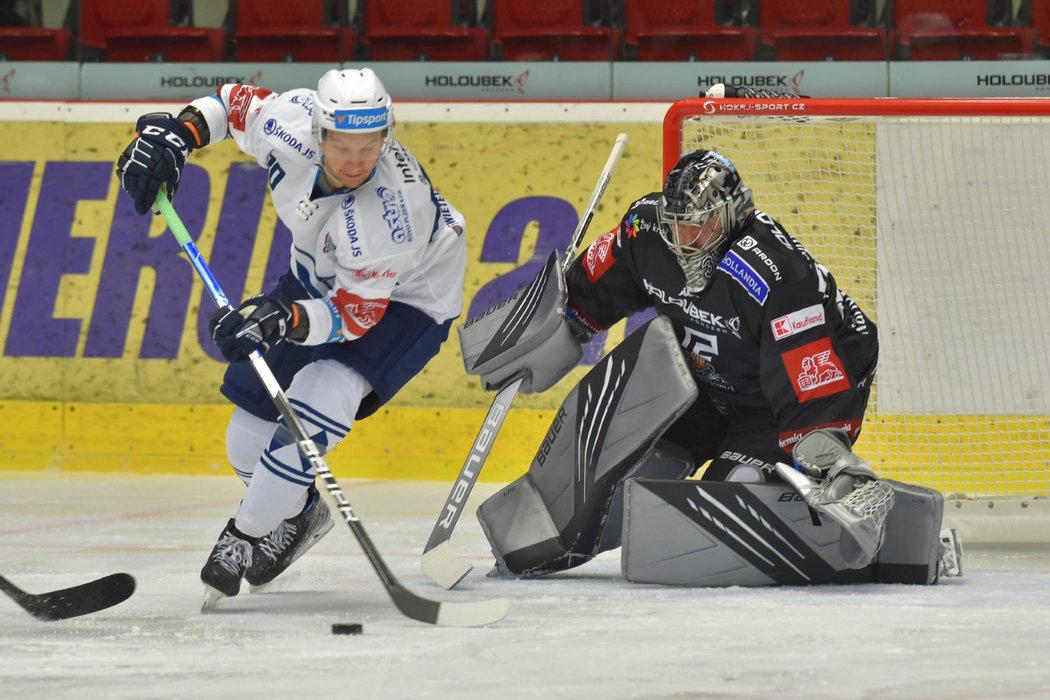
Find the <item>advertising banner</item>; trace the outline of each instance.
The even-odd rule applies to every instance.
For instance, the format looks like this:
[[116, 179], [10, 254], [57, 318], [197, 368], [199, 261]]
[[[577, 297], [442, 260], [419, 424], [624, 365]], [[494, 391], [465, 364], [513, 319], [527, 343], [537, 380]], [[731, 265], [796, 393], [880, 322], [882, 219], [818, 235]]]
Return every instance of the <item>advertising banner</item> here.
[[[69, 124], [58, 123], [0, 124], [0, 141], [6, 144], [0, 167], [0, 343], [0, 382], [5, 400], [71, 402], [224, 404], [217, 390], [224, 366], [206, 330], [213, 306], [159, 216], [138, 216], [114, 176], [114, 161], [131, 137], [132, 124]], [[617, 132], [631, 132], [631, 145], [594, 221], [586, 242], [615, 225], [630, 200], [659, 188], [660, 128], [655, 124], [406, 124], [399, 125], [398, 136], [420, 159], [438, 190], [466, 215], [469, 249], [464, 320], [509, 296], [536, 273], [552, 249], [565, 249]], [[239, 152], [231, 141], [192, 154], [173, 202], [228, 295], [236, 301], [270, 287], [287, 266], [290, 236], [269, 205], [265, 170]], [[463, 370], [455, 331], [439, 356], [393, 402], [402, 406], [481, 407], [491, 400]], [[521, 397], [522, 406], [555, 407], [566, 392], [556, 389], [541, 396]], [[592, 364], [602, 354], [607, 339], [599, 337], [587, 348], [585, 362]]]

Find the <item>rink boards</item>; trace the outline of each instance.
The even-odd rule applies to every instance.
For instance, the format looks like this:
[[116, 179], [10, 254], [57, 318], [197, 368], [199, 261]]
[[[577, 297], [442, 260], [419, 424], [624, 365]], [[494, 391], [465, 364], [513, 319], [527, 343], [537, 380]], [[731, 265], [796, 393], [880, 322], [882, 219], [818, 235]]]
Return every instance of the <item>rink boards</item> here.
[[[0, 291], [3, 295], [0, 319], [0, 420], [4, 426], [0, 468], [199, 473], [224, 472], [224, 426], [230, 410], [215, 391], [224, 368], [204, 330], [212, 308], [158, 218], [135, 216], [113, 177], [113, 161], [128, 140], [135, 115], [158, 106], [69, 106], [55, 121], [0, 121], [0, 193]], [[469, 243], [464, 316], [472, 315], [507, 296], [536, 272], [550, 249], [564, 250], [616, 133], [628, 131], [632, 141], [585, 241], [613, 227], [630, 200], [660, 187], [660, 118], [667, 105], [515, 106], [537, 122], [498, 122], [475, 105], [403, 105], [397, 135], [417, 156], [442, 194], [465, 213]], [[885, 474], [951, 492], [1001, 488], [1007, 493], [1047, 493], [1050, 485], [1042, 455], [1048, 432], [1045, 416], [967, 406], [967, 414], [874, 413], [869, 418], [858, 449]], [[350, 444], [330, 455], [337, 475], [450, 480], [460, 468], [491, 399], [464, 371], [454, 338], [383, 413], [355, 426]], [[265, 171], [226, 142], [193, 155], [174, 203], [230, 297], [242, 297], [268, 286], [287, 261], [287, 235], [265, 200]], [[586, 349], [584, 365], [543, 396], [518, 397], [481, 479], [508, 482], [527, 467], [559, 402], [588, 367], [644, 318], [617, 327]], [[878, 278], [874, 255], [831, 265], [844, 288], [869, 286]], [[1016, 439], [1004, 442], [997, 454], [975, 454], [968, 436], [989, 426]], [[32, 107], [6, 105], [0, 119], [27, 119]], [[1032, 468], [997, 473], [995, 463], [1028, 459]], [[41, 119], [63, 110], [44, 104]], [[853, 236], [844, 232], [841, 246], [855, 247]], [[75, 121], [79, 109], [89, 121]]]

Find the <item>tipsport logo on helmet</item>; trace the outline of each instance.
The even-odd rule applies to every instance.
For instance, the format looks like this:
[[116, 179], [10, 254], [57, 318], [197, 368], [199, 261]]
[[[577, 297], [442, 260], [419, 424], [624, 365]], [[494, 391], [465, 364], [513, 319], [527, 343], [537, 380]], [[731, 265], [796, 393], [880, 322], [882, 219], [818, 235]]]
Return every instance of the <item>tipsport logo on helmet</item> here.
[[373, 130], [387, 127], [388, 117], [388, 111], [386, 107], [368, 109], [354, 110], [335, 110], [334, 115], [334, 121], [336, 129], [343, 130]]

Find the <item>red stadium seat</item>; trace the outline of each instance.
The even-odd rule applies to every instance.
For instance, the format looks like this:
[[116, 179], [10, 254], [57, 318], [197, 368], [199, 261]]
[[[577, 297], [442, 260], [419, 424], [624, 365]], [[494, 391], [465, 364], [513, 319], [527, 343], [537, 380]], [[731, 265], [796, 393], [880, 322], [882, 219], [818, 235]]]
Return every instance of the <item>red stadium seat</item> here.
[[[455, 19], [455, 0], [364, 0], [365, 30], [362, 41], [368, 48], [368, 57], [373, 60], [413, 61], [420, 60], [455, 61], [478, 61], [487, 58], [489, 36], [487, 28], [472, 26], [460, 26]], [[469, 0], [470, 6], [474, 8], [474, 0]]]
[[620, 32], [616, 29], [588, 23], [584, 17], [584, 0], [490, 0], [493, 4], [493, 42], [500, 52], [503, 60], [514, 61], [560, 60], [571, 61], [609, 61], [615, 59], [620, 39]]
[[59, 61], [68, 59], [70, 38], [68, 30], [20, 26], [0, 26], [0, 59], [17, 61]]
[[1029, 5], [1031, 26], [1036, 30], [1036, 41], [1045, 56], [1050, 53], [1050, 0], [1031, 0]]
[[988, 0], [896, 0], [894, 7], [894, 26], [897, 32], [901, 57], [917, 60], [995, 60], [1031, 55], [1035, 43], [1036, 31], [1031, 28], [988, 26]]
[[234, 39], [237, 61], [268, 62], [319, 62], [332, 63], [355, 58], [357, 48], [357, 31], [352, 27], [340, 27], [325, 22], [323, 0], [236, 0], [236, 27]]
[[80, 27], [79, 40], [85, 46], [103, 50], [106, 60], [132, 62], [163, 60], [173, 62], [204, 62], [221, 60], [225, 51], [225, 32], [222, 28], [202, 27], [171, 27], [169, 0], [80, 0]]
[[625, 48], [634, 52], [639, 61], [675, 61], [692, 60], [715, 61], [746, 61], [754, 58], [758, 30], [750, 27], [727, 26], [717, 18], [716, 0], [695, 0], [687, 2], [680, 0], [625, 0]]
[[762, 44], [769, 49], [773, 60], [821, 61], [828, 60], [885, 61], [889, 56], [887, 34], [883, 27], [857, 26], [851, 17], [853, 6], [851, 0], [811, 0], [801, 3], [796, 0], [761, 0], [759, 7], [759, 22], [762, 32]]

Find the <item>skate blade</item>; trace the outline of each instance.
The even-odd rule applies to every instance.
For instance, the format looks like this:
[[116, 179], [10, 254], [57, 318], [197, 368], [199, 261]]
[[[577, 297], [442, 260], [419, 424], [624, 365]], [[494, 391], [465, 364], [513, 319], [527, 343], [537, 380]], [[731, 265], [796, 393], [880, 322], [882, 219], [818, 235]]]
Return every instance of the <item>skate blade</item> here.
[[224, 593], [206, 584], [205, 585], [205, 592], [201, 607], [201, 613], [206, 612], [215, 607], [216, 603], [220, 600], [227, 597]]

